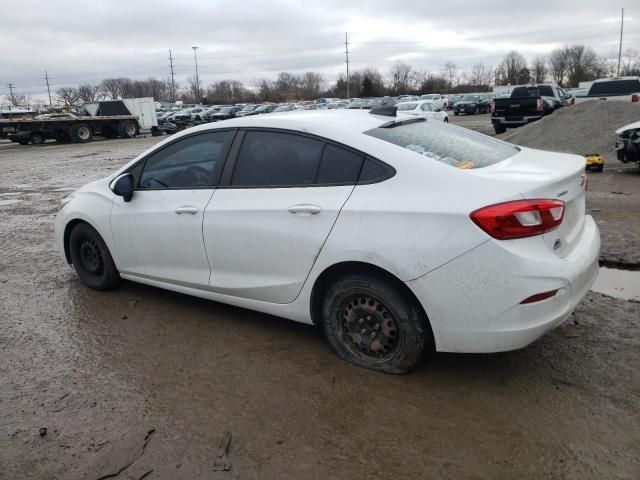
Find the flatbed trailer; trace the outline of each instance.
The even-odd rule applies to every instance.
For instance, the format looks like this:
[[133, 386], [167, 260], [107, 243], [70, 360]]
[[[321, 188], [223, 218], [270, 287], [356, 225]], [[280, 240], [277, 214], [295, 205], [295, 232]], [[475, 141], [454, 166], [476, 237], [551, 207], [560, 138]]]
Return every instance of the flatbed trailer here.
[[91, 141], [94, 136], [101, 136], [105, 138], [132, 138], [138, 135], [140, 129], [152, 129], [157, 128], [157, 121], [153, 97], [103, 101], [85, 105], [85, 110], [89, 115], [78, 116], [68, 113], [47, 114], [33, 118], [0, 120], [0, 138], [7, 138], [12, 141], [25, 145], [29, 143], [42, 144], [48, 139], [54, 139], [61, 143], [85, 143]]
[[61, 143], [85, 143], [91, 141], [95, 135], [107, 138], [133, 138], [139, 133], [140, 127], [137, 117], [132, 115], [114, 115], [112, 116], [84, 116], [72, 118], [54, 118], [19, 120], [14, 119], [0, 120], [0, 130], [5, 138], [23, 145], [30, 143], [39, 144], [43, 143], [48, 139], [54, 139]]

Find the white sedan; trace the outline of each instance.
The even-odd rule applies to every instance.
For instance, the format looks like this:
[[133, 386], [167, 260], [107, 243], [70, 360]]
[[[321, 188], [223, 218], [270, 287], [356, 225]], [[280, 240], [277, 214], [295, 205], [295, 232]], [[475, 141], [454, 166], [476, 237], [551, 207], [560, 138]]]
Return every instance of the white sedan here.
[[397, 103], [397, 112], [398, 116], [406, 116], [421, 117], [429, 119], [433, 119], [445, 122], [449, 121], [447, 113], [438, 106], [435, 102], [428, 100], [421, 100], [419, 101]]
[[88, 287], [100, 290], [115, 288], [124, 279], [322, 326], [331, 346], [343, 358], [359, 366], [392, 373], [408, 372], [428, 350], [455, 352], [494, 352], [522, 348], [565, 320], [590, 287], [597, 274], [600, 239], [596, 224], [585, 212], [584, 159], [580, 156], [538, 151], [514, 146], [465, 129], [419, 118], [396, 118], [393, 106], [371, 111], [311, 111], [247, 117], [195, 127], [170, 137], [135, 158], [108, 177], [88, 184], [66, 198], [54, 224], [60, 254]]

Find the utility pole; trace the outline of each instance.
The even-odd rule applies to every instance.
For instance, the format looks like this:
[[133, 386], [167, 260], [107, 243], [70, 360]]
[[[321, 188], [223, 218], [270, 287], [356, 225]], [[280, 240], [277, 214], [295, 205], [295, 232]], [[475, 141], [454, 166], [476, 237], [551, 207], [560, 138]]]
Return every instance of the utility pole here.
[[15, 99], [13, 91], [14, 87], [12, 83], [10, 83], [9, 82], [8, 87], [10, 91], [10, 95], [12, 104], [14, 107], [16, 106]]
[[174, 71], [172, 53], [171, 49], [169, 49], [170, 70], [171, 80], [171, 98], [172, 102], [175, 102], [175, 90]]
[[621, 57], [622, 41], [623, 35], [624, 15], [624, 8], [622, 8], [621, 27], [620, 34], [619, 53], [618, 57], [617, 76], [621, 75], [620, 74]]
[[52, 101], [51, 97], [50, 86], [49, 81], [50, 79], [46, 70], [45, 71], [45, 77], [48, 93], [50, 108], [52, 105]]
[[349, 55], [348, 44], [349, 46], [348, 39], [348, 32], [345, 32], [345, 43], [346, 65], [347, 87], [347, 99], [350, 99], [350, 84], [349, 65]]
[[197, 102], [200, 103], [201, 99], [200, 92], [200, 88], [198, 72], [197, 56], [197, 52], [198, 46], [192, 46], [193, 51], [194, 50], [195, 72], [196, 92]]

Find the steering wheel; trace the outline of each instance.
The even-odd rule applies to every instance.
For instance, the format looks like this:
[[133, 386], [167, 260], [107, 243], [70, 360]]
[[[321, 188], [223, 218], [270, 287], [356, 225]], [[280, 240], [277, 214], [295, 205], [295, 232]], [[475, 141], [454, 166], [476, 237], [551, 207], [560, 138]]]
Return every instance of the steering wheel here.
[[210, 174], [203, 168], [195, 165], [189, 167], [180, 173], [180, 184], [187, 186], [205, 186], [209, 184]]

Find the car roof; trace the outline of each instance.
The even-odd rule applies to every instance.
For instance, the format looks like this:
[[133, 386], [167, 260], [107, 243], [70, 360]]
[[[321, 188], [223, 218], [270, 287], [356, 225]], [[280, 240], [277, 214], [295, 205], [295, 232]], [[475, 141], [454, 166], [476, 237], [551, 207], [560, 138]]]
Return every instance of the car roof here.
[[292, 129], [311, 133], [324, 128], [344, 130], [359, 133], [378, 127], [383, 124], [393, 120], [397, 117], [383, 116], [372, 114], [365, 110], [348, 110], [297, 110], [272, 114], [234, 118], [221, 123], [206, 124], [191, 128], [189, 131], [205, 130], [221, 128], [239, 128], [243, 127]]

